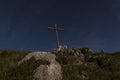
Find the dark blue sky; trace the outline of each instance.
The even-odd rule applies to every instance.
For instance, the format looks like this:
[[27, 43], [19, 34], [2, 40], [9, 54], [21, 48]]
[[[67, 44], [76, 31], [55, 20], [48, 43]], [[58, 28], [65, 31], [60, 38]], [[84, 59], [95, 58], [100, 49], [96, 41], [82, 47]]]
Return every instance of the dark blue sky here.
[[47, 28], [54, 25], [56, 23], [59, 25], [57, 26], [65, 29], [65, 30], [60, 32], [60, 41], [61, 45], [67, 45], [70, 47], [88, 47], [96, 51], [99, 51], [103, 49], [107, 51], [119, 51], [120, 49], [120, 1], [118, 0], [0, 0], [0, 48], [5, 49], [17, 49], [42, 50], [47, 50], [47, 51], [51, 50], [56, 47], [56, 43], [55, 32], [53, 31], [49, 31]]

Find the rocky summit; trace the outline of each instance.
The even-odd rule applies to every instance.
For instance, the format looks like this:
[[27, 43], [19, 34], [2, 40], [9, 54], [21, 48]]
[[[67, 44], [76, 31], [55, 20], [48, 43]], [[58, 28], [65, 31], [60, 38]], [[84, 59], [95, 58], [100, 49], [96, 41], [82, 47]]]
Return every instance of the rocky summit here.
[[[62, 74], [61, 65], [55, 60], [57, 59], [56, 55], [58, 54], [62, 56], [67, 55], [73, 56], [74, 59], [78, 58], [76, 59], [78, 60], [73, 63], [76, 64], [81, 64], [83, 63], [85, 58], [84, 54], [82, 50], [84, 49], [80, 48], [70, 48], [67, 46], [59, 46], [59, 47], [50, 52], [32, 52], [27, 55], [22, 59], [18, 62], [18, 65], [22, 65], [20, 64], [22, 63], [29, 60], [33, 57], [37, 60], [43, 60], [48, 61], [49, 64], [42, 65], [40, 64], [34, 71], [34, 76], [33, 74], [34, 79], [41, 80], [62, 80]], [[92, 53], [90, 49], [88, 48], [83, 48], [86, 50], [83, 50], [89, 53]], [[53, 53], [58, 53], [56, 54]]]

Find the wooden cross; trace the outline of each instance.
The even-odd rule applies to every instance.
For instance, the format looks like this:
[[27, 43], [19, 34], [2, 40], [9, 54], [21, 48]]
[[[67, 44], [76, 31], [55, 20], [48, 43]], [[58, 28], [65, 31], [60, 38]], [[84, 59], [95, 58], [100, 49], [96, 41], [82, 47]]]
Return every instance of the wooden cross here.
[[58, 31], [65, 30], [63, 28], [59, 28], [58, 29], [57, 24], [55, 24], [55, 27], [48, 27], [49, 30], [55, 30], [56, 32], [56, 36], [57, 44], [58, 48], [60, 43], [59, 42], [59, 40]]

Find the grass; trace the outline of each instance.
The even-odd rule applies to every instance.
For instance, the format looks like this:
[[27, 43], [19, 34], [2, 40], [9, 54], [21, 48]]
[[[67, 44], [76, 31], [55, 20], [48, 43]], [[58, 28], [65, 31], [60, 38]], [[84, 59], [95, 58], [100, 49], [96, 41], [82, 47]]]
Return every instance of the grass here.
[[[120, 80], [120, 66], [119, 68], [120, 64], [120, 52], [116, 52], [112, 54], [104, 53], [102, 52], [98, 53], [90, 54], [85, 51], [83, 51], [85, 55], [85, 61], [83, 61], [83, 64], [75, 64], [77, 60], [78, 62], [80, 59], [79, 57], [75, 57], [71, 55], [64, 54], [62, 55], [58, 53], [53, 53], [56, 54], [57, 58], [55, 59], [61, 64], [63, 73], [63, 80]], [[91, 55], [93, 57], [88, 57]]]
[[28, 54], [29, 51], [19, 51], [5, 50], [0, 50], [0, 80], [8, 80], [7, 77], [8, 79], [8, 75], [7, 75], [9, 70], [17, 65], [18, 61], [24, 57], [24, 56]]
[[34, 60], [36, 59], [32, 57], [30, 60], [26, 61], [19, 65], [18, 66], [18, 61], [19, 61], [26, 55], [31, 51], [18, 51], [4, 50], [0, 50], [0, 80], [33, 80], [33, 77], [34, 71], [38, 66], [42, 64], [45, 65], [49, 64], [49, 62], [44, 60], [45, 61], [41, 60]]

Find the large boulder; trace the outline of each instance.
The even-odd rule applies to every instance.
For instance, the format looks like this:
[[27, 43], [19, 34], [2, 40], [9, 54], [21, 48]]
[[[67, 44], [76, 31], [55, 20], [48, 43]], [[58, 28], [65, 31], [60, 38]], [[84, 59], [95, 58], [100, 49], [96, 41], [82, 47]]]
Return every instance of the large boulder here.
[[51, 64], [47, 65], [41, 65], [38, 67], [36, 67], [38, 68], [33, 71], [35, 72], [33, 76], [34, 78], [34, 80], [37, 80], [35, 79], [40, 80], [62, 80], [62, 73], [60, 64], [57, 62], [56, 62], [55, 58], [57, 57], [55, 55], [50, 53], [51, 52], [33, 52], [31, 53], [30, 53], [24, 57], [21, 61], [19, 61], [18, 65], [19, 63], [19, 65], [25, 61], [26, 61], [33, 57], [37, 60], [45, 60], [49, 62]]

